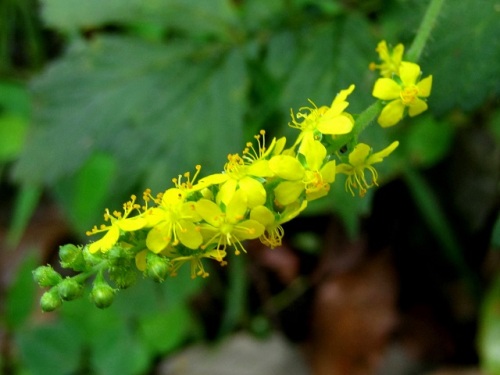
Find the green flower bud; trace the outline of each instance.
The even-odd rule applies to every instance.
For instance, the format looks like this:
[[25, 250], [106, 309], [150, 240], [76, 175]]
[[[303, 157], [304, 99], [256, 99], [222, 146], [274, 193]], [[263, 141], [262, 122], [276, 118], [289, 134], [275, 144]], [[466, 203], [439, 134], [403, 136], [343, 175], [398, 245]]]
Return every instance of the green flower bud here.
[[115, 291], [111, 286], [104, 282], [99, 282], [94, 284], [94, 286], [90, 294], [90, 297], [97, 307], [103, 309], [109, 307], [112, 303], [114, 299]]
[[62, 267], [66, 268], [70, 268], [76, 271], [80, 271], [84, 270], [86, 265], [82, 250], [78, 247], [72, 244], [67, 244], [60, 247], [59, 250], [59, 255], [61, 262]]
[[148, 251], [146, 258], [146, 266], [145, 275], [151, 278], [157, 282], [163, 282], [171, 268], [170, 261], [166, 258], [158, 255]]
[[82, 285], [75, 280], [71, 278], [66, 278], [58, 285], [58, 289], [59, 295], [63, 300], [68, 301], [73, 300], [77, 298], [81, 295], [83, 289]]
[[131, 267], [112, 267], [108, 272], [110, 278], [116, 285], [120, 289], [125, 289], [131, 286], [136, 282], [137, 278], [137, 273], [135, 269]]
[[96, 265], [103, 261], [102, 253], [98, 252], [94, 253], [90, 253], [89, 248], [89, 246], [85, 246], [82, 252], [84, 260], [87, 265], [92, 266]]
[[44, 287], [50, 287], [54, 286], [58, 284], [62, 281], [62, 276], [57, 272], [49, 265], [45, 266], [41, 266], [37, 268], [33, 271], [33, 276], [34, 280], [39, 286]]
[[58, 293], [57, 288], [52, 290], [44, 293], [41, 298], [40, 300], [40, 304], [42, 311], [46, 312], [50, 312], [55, 310], [56, 309], [61, 306], [62, 302], [62, 300]]

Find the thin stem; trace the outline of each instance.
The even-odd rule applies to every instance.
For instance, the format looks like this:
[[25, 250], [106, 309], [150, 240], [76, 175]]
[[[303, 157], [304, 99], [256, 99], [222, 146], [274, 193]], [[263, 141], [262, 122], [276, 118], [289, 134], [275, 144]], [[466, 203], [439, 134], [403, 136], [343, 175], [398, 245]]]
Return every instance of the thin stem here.
[[406, 59], [413, 62], [418, 62], [419, 59], [429, 37], [431, 32], [435, 25], [438, 16], [442, 6], [445, 0], [431, 0], [427, 8], [426, 12], [411, 46], [406, 54]]
[[362, 112], [358, 117], [355, 122], [354, 127], [352, 132], [356, 138], [361, 133], [362, 133], [365, 128], [378, 116], [381, 111], [383, 107], [382, 103], [379, 101], [377, 101], [371, 105]]

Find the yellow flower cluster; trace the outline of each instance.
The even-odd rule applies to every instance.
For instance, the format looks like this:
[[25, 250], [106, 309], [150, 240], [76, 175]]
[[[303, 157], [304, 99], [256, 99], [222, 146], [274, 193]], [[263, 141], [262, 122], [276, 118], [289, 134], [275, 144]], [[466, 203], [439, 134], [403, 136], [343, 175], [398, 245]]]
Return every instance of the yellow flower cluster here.
[[[123, 206], [123, 213], [106, 211], [104, 218], [110, 224], [92, 228], [88, 235], [104, 233], [103, 237], [87, 246], [88, 253], [106, 253], [116, 247], [133, 251], [138, 270], [146, 271], [151, 254], [167, 259], [170, 274], [175, 274], [183, 263], [190, 264], [192, 277], [209, 275], [202, 263], [203, 258], [213, 259], [224, 265], [228, 250], [232, 249], [237, 254], [246, 252], [244, 242], [255, 238], [271, 248], [280, 246], [284, 233], [282, 225], [293, 219], [305, 209], [309, 202], [327, 195], [338, 174], [346, 174], [345, 189], [352, 193], [357, 190], [362, 197], [369, 188], [377, 184], [378, 174], [373, 165], [380, 162], [398, 147], [397, 140], [377, 153], [366, 144], [357, 142], [358, 132], [355, 117], [347, 112], [349, 97], [356, 87], [352, 85], [337, 94], [330, 106], [317, 107], [311, 100], [312, 107], [302, 107], [298, 113], [291, 112], [292, 119], [289, 125], [299, 131], [296, 140], [288, 146], [285, 138], [273, 138], [269, 144], [264, 131], [255, 136], [255, 141], [247, 143], [241, 153], [229, 154], [222, 172], [199, 178], [201, 167], [197, 166], [193, 178], [188, 172], [173, 180], [173, 186], [155, 197], [148, 189], [143, 195], [144, 205], [137, 204], [135, 196]], [[400, 44], [391, 52], [384, 41], [377, 48], [382, 61], [380, 65], [372, 64], [371, 68], [380, 70], [383, 77], [376, 81], [373, 96], [388, 102], [377, 120], [383, 127], [393, 125], [399, 121], [407, 108], [411, 117], [428, 108], [424, 100], [430, 93], [432, 77], [419, 81], [420, 69], [417, 64], [401, 61], [404, 49]], [[347, 141], [340, 146], [334, 142], [339, 139]]]
[[432, 75], [420, 80], [421, 70], [419, 65], [415, 63], [402, 60], [404, 51], [403, 44], [398, 44], [392, 51], [388, 49], [387, 42], [383, 41], [378, 44], [376, 49], [382, 62], [378, 65], [374, 63], [369, 64], [371, 70], [379, 69], [382, 77], [377, 80], [374, 86], [372, 94], [375, 97], [387, 103], [378, 118], [378, 123], [383, 127], [389, 127], [397, 124], [403, 118], [406, 113], [411, 117], [415, 116], [425, 111], [428, 107], [426, 100], [431, 94], [432, 80]]

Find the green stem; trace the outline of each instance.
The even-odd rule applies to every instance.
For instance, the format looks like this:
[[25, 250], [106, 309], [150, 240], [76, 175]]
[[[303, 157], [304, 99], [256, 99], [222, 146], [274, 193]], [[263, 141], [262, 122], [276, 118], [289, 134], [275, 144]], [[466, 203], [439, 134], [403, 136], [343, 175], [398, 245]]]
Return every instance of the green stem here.
[[419, 59], [429, 37], [431, 32], [435, 25], [438, 16], [444, 1], [445, 0], [431, 0], [428, 6], [417, 33], [412, 44], [408, 50], [406, 54], [406, 59], [413, 62], [418, 62]]
[[356, 120], [352, 132], [356, 139], [372, 121], [378, 116], [381, 111], [383, 107], [382, 103], [379, 101], [377, 101], [371, 105], [360, 114]]

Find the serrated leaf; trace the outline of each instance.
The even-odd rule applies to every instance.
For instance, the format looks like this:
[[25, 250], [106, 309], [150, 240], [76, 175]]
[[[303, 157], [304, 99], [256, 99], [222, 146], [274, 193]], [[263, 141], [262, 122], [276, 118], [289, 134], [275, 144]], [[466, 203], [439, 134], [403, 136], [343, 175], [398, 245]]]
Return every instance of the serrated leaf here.
[[436, 113], [443, 113], [457, 107], [461, 108], [466, 111], [474, 110], [489, 97], [496, 95], [500, 92], [500, 81], [492, 77], [500, 77], [500, 41], [498, 37], [500, 30], [499, 13], [494, 2], [487, 0], [466, 0], [458, 2], [444, 2], [442, 13], [432, 34], [432, 39], [424, 53], [422, 63], [424, 75], [433, 74], [433, 91], [428, 104]]
[[151, 351], [156, 354], [163, 354], [175, 349], [187, 339], [192, 333], [193, 322], [189, 311], [187, 307], [183, 305], [178, 305], [163, 311], [159, 311], [142, 317], [138, 328], [140, 336], [144, 344]]
[[37, 266], [38, 260], [38, 256], [33, 251], [25, 256], [21, 264], [15, 273], [15, 277], [7, 292], [5, 302], [5, 317], [7, 325], [12, 329], [16, 329], [22, 326], [31, 313], [36, 292], [36, 285], [33, 280], [32, 270]]
[[124, 191], [146, 174], [151, 188], [163, 190], [171, 178], [201, 163], [211, 168], [221, 169], [230, 145], [242, 144], [243, 100], [247, 84], [243, 56], [239, 50], [200, 50], [197, 45], [188, 42], [164, 45], [123, 37], [101, 37], [79, 47], [75, 46], [66, 56], [47, 69], [32, 85], [35, 102], [34, 123], [38, 125], [33, 130], [25, 152], [15, 167], [14, 176], [23, 181], [42, 181], [50, 185], [62, 177], [73, 175], [94, 152], [105, 152], [117, 159], [119, 170], [114, 187], [119, 186], [119, 191]]
[[480, 356], [481, 367], [487, 374], [496, 375], [500, 375], [500, 279], [497, 275], [484, 299], [480, 317], [479, 339], [478, 343]]
[[48, 25], [67, 32], [73, 32], [79, 29], [88, 29], [101, 27], [105, 25], [114, 23], [135, 25], [139, 23], [160, 25], [170, 29], [180, 30], [190, 35], [198, 36], [215, 35], [224, 38], [229, 36], [233, 28], [238, 26], [237, 15], [232, 2], [228, 0], [197, 1], [193, 0], [152, 0], [148, 1], [140, 0], [88, 0], [84, 1], [74, 0], [43, 0], [42, 16]]
[[18, 331], [16, 334], [16, 342], [19, 349], [23, 365], [29, 370], [31, 375], [44, 375], [48, 374], [59, 375], [63, 375], [76, 372], [80, 364], [80, 358], [82, 347], [82, 341], [74, 327], [70, 327], [60, 322], [48, 325], [40, 326], [27, 330]]

